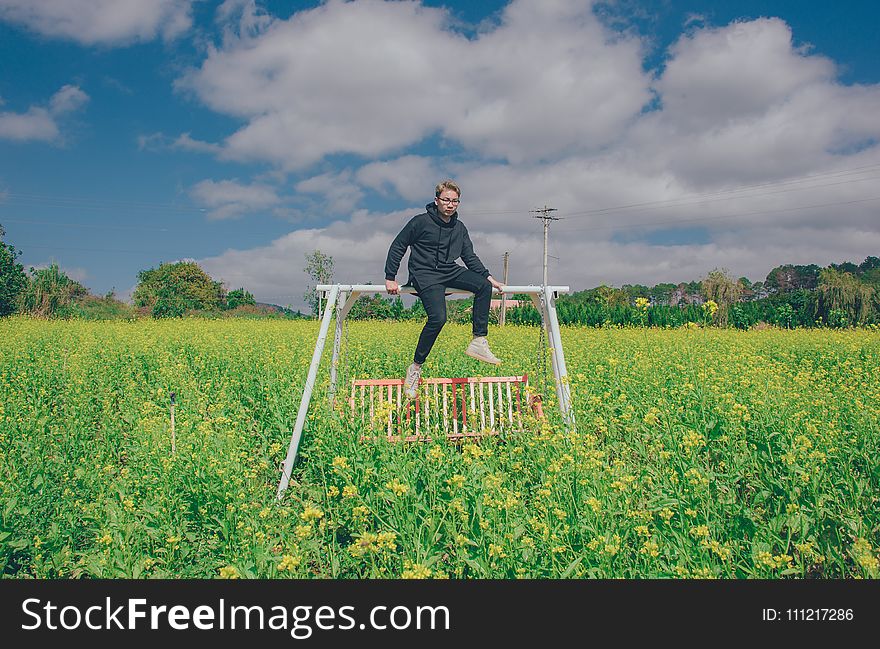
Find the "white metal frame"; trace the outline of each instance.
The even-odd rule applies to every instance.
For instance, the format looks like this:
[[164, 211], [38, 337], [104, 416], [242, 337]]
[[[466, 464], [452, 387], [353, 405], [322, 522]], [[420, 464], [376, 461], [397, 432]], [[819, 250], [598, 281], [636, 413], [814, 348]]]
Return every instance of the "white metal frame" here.
[[[326, 300], [318, 336], [306, 380], [296, 421], [282, 470], [282, 476], [278, 486], [277, 498], [281, 499], [288, 486], [293, 465], [295, 461], [317, 374], [329, 330], [331, 317], [335, 311], [336, 321], [330, 376], [329, 397], [332, 403], [336, 393], [337, 373], [344, 321], [356, 299], [363, 293], [386, 293], [384, 286], [368, 284], [317, 285], [316, 291], [324, 296]], [[551, 354], [551, 362], [554, 374], [557, 399], [564, 423], [570, 429], [575, 429], [565, 361], [555, 302], [557, 294], [570, 292], [568, 286], [527, 286], [505, 286], [504, 290], [494, 292], [506, 294], [528, 294], [541, 315]], [[471, 294], [468, 290], [449, 288], [447, 294]], [[400, 292], [408, 295], [416, 292], [412, 287], [401, 286]]]

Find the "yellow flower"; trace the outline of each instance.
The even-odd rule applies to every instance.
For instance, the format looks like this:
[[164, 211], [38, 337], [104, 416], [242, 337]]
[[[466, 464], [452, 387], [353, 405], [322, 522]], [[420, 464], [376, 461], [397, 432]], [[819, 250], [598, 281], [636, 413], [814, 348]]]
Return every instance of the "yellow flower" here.
[[690, 534], [695, 538], [709, 538], [710, 533], [708, 527], [705, 525], [701, 525], [690, 528]]
[[489, 557], [505, 558], [507, 556], [502, 547], [496, 544], [490, 544], [489, 546], [488, 553]]
[[408, 491], [409, 487], [395, 479], [386, 483], [385, 487], [392, 491], [397, 497], [405, 495]]
[[661, 411], [655, 408], [651, 408], [645, 415], [643, 418], [644, 423], [650, 426], [656, 425], [659, 421], [659, 416], [661, 413]]
[[865, 538], [857, 538], [852, 547], [851, 552], [856, 561], [875, 579], [878, 575], [878, 569], [880, 569], [880, 559], [876, 556], [870, 543]]
[[430, 569], [420, 564], [407, 561], [406, 564], [408, 564], [401, 575], [403, 579], [428, 579], [432, 574]]
[[297, 525], [294, 530], [295, 534], [298, 538], [303, 539], [307, 538], [312, 535], [313, 529], [310, 524]]
[[657, 543], [651, 539], [647, 539], [644, 543], [640, 549], [640, 553], [654, 557], [659, 556], [659, 547]]
[[302, 520], [307, 522], [321, 519], [324, 515], [323, 511], [319, 508], [311, 504], [307, 504], [304, 509], [300, 516]]
[[354, 497], [358, 494], [358, 490], [357, 486], [353, 485], [347, 485], [343, 487], [342, 493], [343, 497], [348, 498]]
[[219, 577], [222, 579], [239, 579], [240, 576], [236, 567], [230, 566], [226, 566], [219, 569]]
[[356, 518], [364, 519], [370, 511], [366, 507], [361, 505], [362, 506], [357, 506], [352, 509], [352, 515]]
[[447, 483], [451, 487], [455, 488], [459, 488], [463, 487], [467, 479], [461, 475], [457, 474], [447, 479]]
[[301, 559], [288, 554], [283, 556], [281, 562], [277, 566], [277, 571], [292, 571], [301, 564]]

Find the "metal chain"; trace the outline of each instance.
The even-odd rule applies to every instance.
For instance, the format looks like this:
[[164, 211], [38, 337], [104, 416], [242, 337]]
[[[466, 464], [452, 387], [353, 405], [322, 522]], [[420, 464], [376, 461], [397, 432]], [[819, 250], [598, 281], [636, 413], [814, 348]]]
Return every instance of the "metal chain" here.
[[341, 353], [342, 361], [341, 379], [340, 384], [346, 387], [346, 391], [349, 379], [348, 372], [348, 360], [349, 338], [349, 327], [348, 318], [347, 316], [343, 323], [343, 340]]
[[[543, 313], [540, 313], [541, 318], [539, 340], [539, 356], [541, 360], [542, 370], [542, 399], [546, 399], [547, 395], [547, 347], [546, 336]], [[541, 298], [541, 302], [543, 310], [546, 311], [546, 306], [544, 305], [543, 296]]]

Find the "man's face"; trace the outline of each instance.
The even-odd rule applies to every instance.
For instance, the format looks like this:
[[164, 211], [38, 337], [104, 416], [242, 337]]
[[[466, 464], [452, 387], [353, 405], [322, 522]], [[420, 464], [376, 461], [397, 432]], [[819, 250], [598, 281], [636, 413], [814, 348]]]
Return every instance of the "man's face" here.
[[459, 204], [459, 195], [453, 190], [447, 189], [442, 191], [440, 195], [435, 198], [435, 203], [442, 215], [449, 217], [455, 212]]

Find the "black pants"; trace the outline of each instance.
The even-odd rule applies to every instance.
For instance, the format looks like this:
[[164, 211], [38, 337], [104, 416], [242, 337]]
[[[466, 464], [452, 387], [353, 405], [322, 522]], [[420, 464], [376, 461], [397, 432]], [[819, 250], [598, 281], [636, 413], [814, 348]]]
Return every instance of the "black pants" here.
[[492, 285], [485, 277], [466, 269], [455, 279], [423, 289], [415, 287], [427, 313], [428, 319], [420, 335], [413, 362], [420, 364], [424, 363], [447, 319], [445, 292], [447, 288], [465, 289], [474, 293], [474, 301], [472, 313], [474, 336], [486, 336], [488, 332], [488, 321], [492, 290]]

